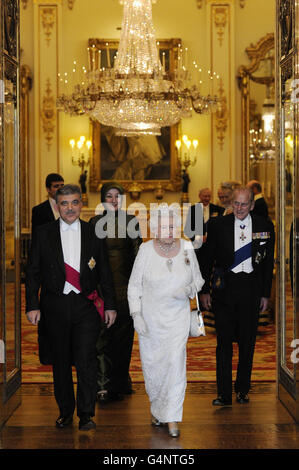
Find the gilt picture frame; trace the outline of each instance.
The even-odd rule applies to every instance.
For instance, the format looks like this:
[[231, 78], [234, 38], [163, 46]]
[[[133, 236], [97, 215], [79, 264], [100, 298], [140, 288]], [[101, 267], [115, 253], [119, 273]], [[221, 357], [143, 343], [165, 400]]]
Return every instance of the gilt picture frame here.
[[[178, 125], [161, 128], [161, 136], [120, 137], [115, 135], [115, 131], [112, 127], [101, 125], [98, 121], [90, 120], [91, 132], [93, 145], [90, 165], [89, 190], [97, 193], [103, 184], [110, 181], [117, 181], [128, 191], [136, 182], [142, 191], [154, 190], [158, 187], [170, 191], [179, 191], [182, 185], [181, 172], [175, 142], [178, 138]], [[95, 68], [113, 66], [114, 57], [118, 49], [118, 41], [106, 39], [92, 39], [88, 42], [90, 53], [89, 61], [96, 61]], [[172, 71], [178, 59], [178, 47], [181, 42], [178, 38], [157, 41], [160, 58], [164, 60], [166, 71]]]

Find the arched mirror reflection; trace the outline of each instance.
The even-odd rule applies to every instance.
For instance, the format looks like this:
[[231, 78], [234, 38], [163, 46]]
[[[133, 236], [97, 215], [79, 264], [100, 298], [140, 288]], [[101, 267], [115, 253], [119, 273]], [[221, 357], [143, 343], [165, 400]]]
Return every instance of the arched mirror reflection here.
[[275, 184], [276, 180], [275, 171], [275, 59], [274, 34], [269, 34], [255, 44], [248, 47], [245, 51], [251, 63], [247, 66], [243, 65], [239, 69], [238, 77], [242, 100], [242, 132], [243, 180], [245, 183], [251, 180], [258, 180], [261, 184], [263, 193], [268, 205], [270, 218], [274, 219], [275, 213]]

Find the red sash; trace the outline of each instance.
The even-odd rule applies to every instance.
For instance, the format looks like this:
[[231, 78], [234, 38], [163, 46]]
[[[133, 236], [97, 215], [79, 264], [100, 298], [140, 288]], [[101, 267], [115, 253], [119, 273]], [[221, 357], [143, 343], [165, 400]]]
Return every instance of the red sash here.
[[[77, 289], [81, 292], [82, 292], [82, 290], [80, 282], [80, 273], [76, 270], [66, 263], [63, 264], [65, 264], [66, 280], [68, 282]], [[93, 301], [94, 304], [96, 308], [102, 319], [103, 320], [105, 319], [104, 310], [104, 303], [103, 299], [100, 298], [96, 290], [95, 289], [92, 293], [87, 296], [88, 299]]]

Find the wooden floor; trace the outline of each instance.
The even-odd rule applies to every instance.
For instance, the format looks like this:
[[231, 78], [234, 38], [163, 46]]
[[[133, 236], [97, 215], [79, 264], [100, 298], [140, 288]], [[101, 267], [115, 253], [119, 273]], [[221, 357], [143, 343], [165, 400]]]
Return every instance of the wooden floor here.
[[7, 422], [0, 434], [0, 449], [169, 449], [299, 449], [299, 428], [276, 397], [275, 383], [253, 384], [249, 405], [240, 405], [233, 401], [232, 408], [218, 408], [211, 405], [212, 400], [215, 396], [215, 383], [188, 383], [184, 408], [184, 418], [180, 425], [181, 435], [177, 440], [168, 436], [166, 428], [155, 428], [149, 424], [149, 408], [148, 399], [144, 389], [144, 384], [134, 384], [135, 394], [125, 398], [124, 401], [97, 407], [95, 420], [97, 424], [96, 430], [84, 432], [78, 430], [78, 420], [76, 416], [71, 428], [60, 430], [55, 428], [54, 424], [58, 414], [51, 384], [26, 384], [21, 387], [22, 403]]

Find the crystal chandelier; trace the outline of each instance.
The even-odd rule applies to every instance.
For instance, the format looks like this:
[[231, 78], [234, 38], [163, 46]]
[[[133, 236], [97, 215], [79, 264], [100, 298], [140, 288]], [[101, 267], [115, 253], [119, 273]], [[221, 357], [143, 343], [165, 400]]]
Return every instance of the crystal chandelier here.
[[261, 124], [260, 128], [251, 128], [249, 131], [249, 150], [250, 160], [253, 162], [257, 162], [267, 160], [275, 161], [275, 106], [274, 89], [272, 80], [272, 76], [267, 80], [266, 87], [266, 97], [262, 107]]
[[[122, 24], [122, 30], [118, 50], [112, 68], [108, 57], [108, 67], [101, 68], [100, 60], [96, 69], [96, 59], [90, 60], [90, 70], [86, 71], [87, 81], [76, 84], [71, 94], [63, 94], [58, 97], [57, 103], [58, 109], [73, 115], [85, 114], [105, 125], [114, 127], [117, 135], [127, 136], [142, 135], [161, 135], [161, 127], [174, 125], [184, 117], [191, 117], [193, 108], [197, 113], [205, 113], [212, 112], [217, 104], [217, 97], [209, 95], [202, 96], [197, 85], [191, 85], [190, 73], [187, 68], [184, 51], [180, 45], [177, 63], [173, 72], [166, 71], [165, 62], [160, 62], [156, 41], [152, 17], [152, 0], [122, 0], [124, 10]], [[210, 79], [214, 78], [211, 74]]]

